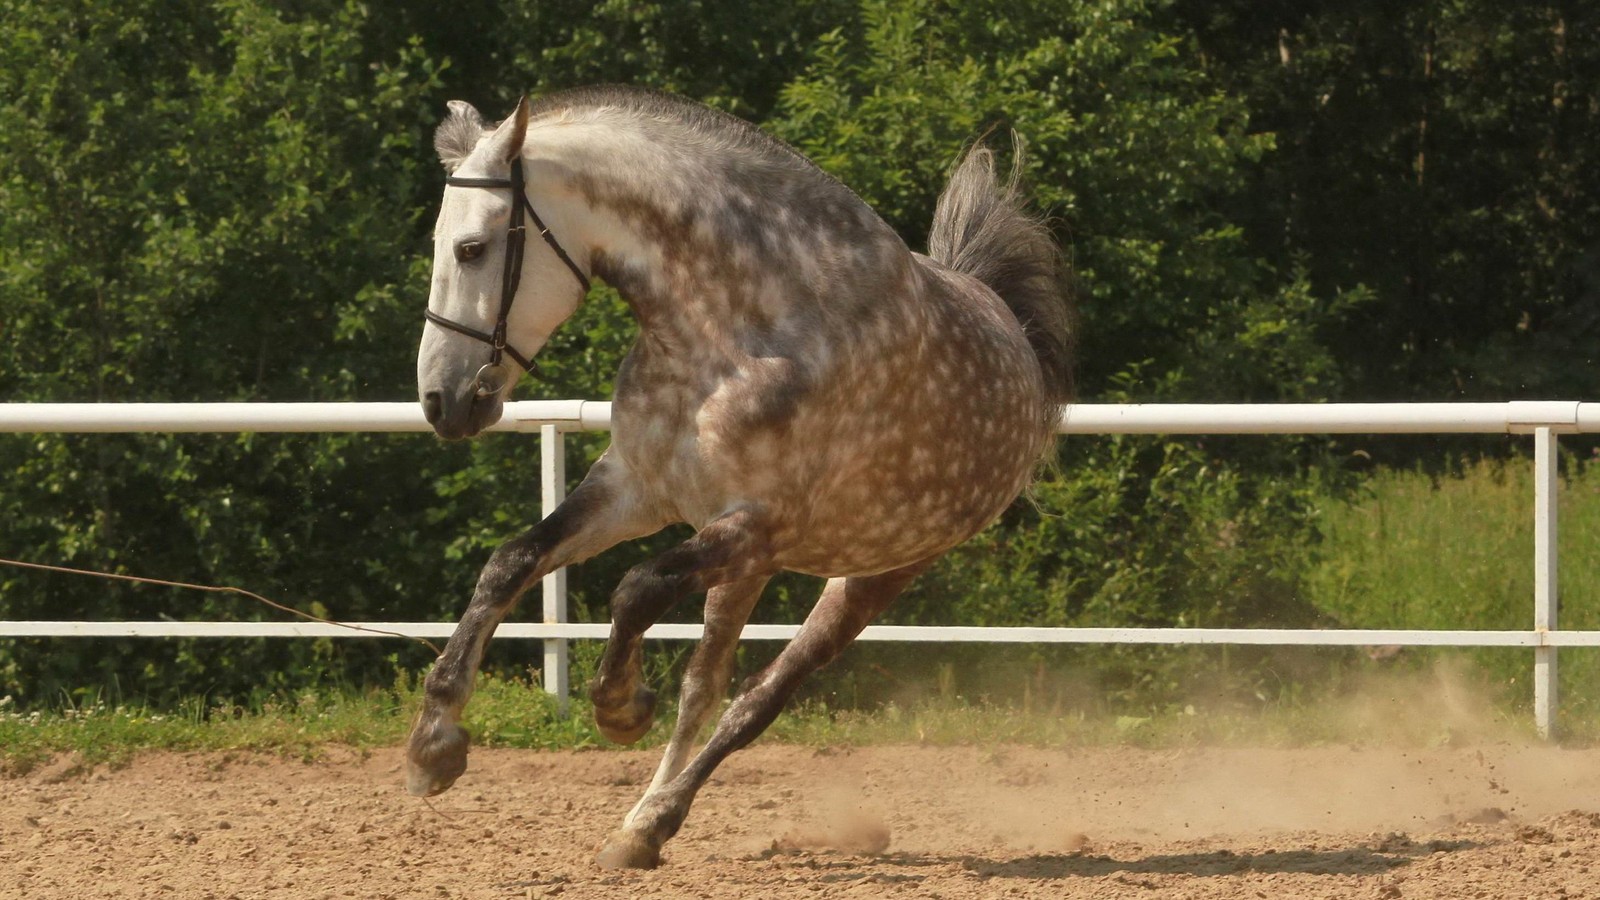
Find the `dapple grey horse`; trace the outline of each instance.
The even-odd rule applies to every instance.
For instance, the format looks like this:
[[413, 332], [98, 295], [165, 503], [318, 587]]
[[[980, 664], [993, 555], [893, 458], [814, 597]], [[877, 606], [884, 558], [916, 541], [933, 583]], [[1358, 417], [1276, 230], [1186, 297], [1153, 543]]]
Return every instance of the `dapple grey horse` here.
[[[655, 696], [641, 681], [642, 634], [684, 595], [705, 591], [705, 633], [686, 670], [675, 729], [651, 785], [598, 855], [603, 866], [654, 867], [713, 768], [768, 727], [806, 676], [838, 655], [924, 568], [994, 519], [1027, 485], [1070, 395], [1071, 322], [1061, 256], [1046, 227], [1023, 211], [1014, 180], [998, 180], [990, 151], [977, 146], [958, 164], [938, 204], [927, 256], [915, 253], [854, 193], [792, 149], [741, 120], [670, 95], [625, 88], [589, 88], [523, 102], [497, 127], [458, 101], [434, 139], [448, 177], [437, 225], [429, 308], [418, 360], [419, 393], [426, 417], [444, 438], [470, 437], [498, 419], [516, 376], [584, 299], [591, 276], [617, 288], [639, 320], [640, 334], [616, 376], [611, 446], [557, 511], [492, 553], [457, 629], [429, 674], [407, 747], [410, 792], [429, 796], [449, 788], [465, 770], [469, 737], [459, 724], [486, 642], [522, 593], [547, 573], [680, 521], [694, 527], [694, 537], [627, 573], [610, 600], [611, 632], [590, 691], [598, 726], [611, 740], [630, 744], [652, 727]], [[767, 581], [781, 569], [824, 576], [828, 582], [800, 631], [770, 666], [745, 681], [698, 754], [694, 742], [727, 692], [738, 637]]]

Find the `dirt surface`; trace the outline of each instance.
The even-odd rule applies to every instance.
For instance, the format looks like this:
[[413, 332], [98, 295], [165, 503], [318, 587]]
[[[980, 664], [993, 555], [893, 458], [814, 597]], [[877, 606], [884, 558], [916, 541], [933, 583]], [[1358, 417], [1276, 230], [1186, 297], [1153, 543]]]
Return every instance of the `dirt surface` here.
[[653, 753], [475, 751], [468, 775], [430, 806], [403, 794], [398, 750], [362, 755], [336, 748], [315, 763], [255, 756], [151, 754], [117, 770], [82, 771], [70, 759], [0, 783], [0, 898], [143, 898], [894, 897], [1209, 898], [1600, 897], [1600, 751], [1497, 745], [1463, 749], [1393, 750], [1363, 748], [1179, 750], [883, 747], [840, 751], [766, 744], [734, 756], [706, 789], [658, 871], [610, 873], [595, 868], [591, 854], [634, 802], [655, 763]]

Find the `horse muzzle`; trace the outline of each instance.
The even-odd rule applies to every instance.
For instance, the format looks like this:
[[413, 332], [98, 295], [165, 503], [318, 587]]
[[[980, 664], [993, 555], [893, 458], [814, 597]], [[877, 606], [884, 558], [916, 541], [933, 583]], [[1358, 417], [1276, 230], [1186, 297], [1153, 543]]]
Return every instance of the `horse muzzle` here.
[[500, 420], [505, 407], [499, 393], [482, 393], [476, 381], [465, 394], [453, 396], [437, 390], [424, 392], [422, 399], [424, 417], [440, 438], [453, 441], [473, 437]]

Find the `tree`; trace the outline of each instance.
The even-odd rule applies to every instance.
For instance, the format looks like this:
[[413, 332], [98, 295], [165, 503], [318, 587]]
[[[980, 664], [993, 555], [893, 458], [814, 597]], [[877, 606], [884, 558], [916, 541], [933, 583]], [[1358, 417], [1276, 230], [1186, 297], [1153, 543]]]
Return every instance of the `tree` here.
[[1325, 331], [1351, 397], [1361, 399], [1429, 399], [1585, 396], [1596, 390], [1592, 351], [1599, 338], [1600, 171], [1594, 148], [1600, 145], [1600, 48], [1578, 37], [1600, 29], [1600, 9], [1572, 3], [1499, 4], [1465, 0], [1402, 5], [1355, 1], [1329, 4], [1206, 3], [1175, 6], [1175, 17], [1195, 29], [1220, 82], [1248, 99], [1254, 118], [1279, 134], [1278, 151], [1252, 166], [1252, 191], [1235, 199], [1254, 251], [1277, 265], [1303, 264], [1314, 296], [1324, 303], [1353, 288], [1368, 290], [1373, 298]]
[[[225, 3], [78, 5], [13, 2], [1, 29], [4, 181], [0, 184], [1, 394], [10, 400], [284, 400], [390, 397], [410, 366], [390, 348], [414, 342], [418, 323], [388, 313], [425, 295], [416, 193], [434, 175], [426, 163], [427, 98], [440, 72], [414, 41], [367, 46], [368, 11], [360, 4], [325, 3], [300, 16], [243, 0]], [[351, 438], [45, 436], [0, 441], [0, 469], [8, 473], [0, 509], [7, 555], [210, 583], [245, 584], [360, 615], [381, 610], [399, 590], [439, 595], [460, 582], [424, 562], [389, 565], [422, 535], [409, 528], [351, 547], [352, 527], [384, 529], [436, 504], [430, 481], [451, 463], [419, 442]], [[20, 642], [0, 650], [6, 691], [32, 699], [89, 683], [150, 677], [151, 689], [238, 689], [297, 678], [267, 645], [153, 645]], [[11, 616], [260, 615], [236, 602], [0, 570], [0, 602]], [[303, 645], [285, 656], [300, 661], [326, 649]]]
[[[1365, 0], [1306, 5], [1098, 0], [957, 3], [952, 0], [808, 0], [798, 3], [468, 2], [441, 28], [433, 5], [251, 0], [61, 4], [10, 0], [0, 21], [0, 326], [0, 395], [9, 400], [399, 399], [413, 394], [412, 358], [427, 290], [429, 230], [442, 179], [428, 140], [446, 99], [467, 98], [493, 114], [525, 93], [608, 79], [677, 90], [763, 123], [852, 186], [918, 248], [949, 165], [979, 135], [1000, 146], [1011, 126], [1026, 138], [1031, 195], [1054, 222], [1078, 273], [1082, 394], [1100, 400], [1290, 400], [1588, 393], [1594, 384], [1597, 124], [1595, 11], [1566, 3], [1500, 6], [1465, 0], [1393, 8]], [[0, 441], [0, 554], [247, 587], [353, 618], [453, 618], [488, 550], [535, 516], [536, 470], [528, 442], [500, 436], [448, 447], [423, 437], [8, 437]], [[1315, 528], [1310, 492], [1333, 467], [1320, 440], [1171, 441], [1071, 439], [1037, 490], [1047, 514], [1022, 504], [929, 576], [894, 612], [904, 621], [1253, 622], [1289, 602]], [[11, 642], [0, 648], [0, 689], [33, 702], [63, 690], [118, 682], [144, 692], [239, 694], [327, 677], [387, 678], [395, 663], [369, 642], [236, 643]], [[0, 614], [28, 617], [256, 616], [235, 601], [0, 571]], [[603, 397], [635, 330], [616, 292], [601, 285], [542, 355], [537, 397]], [[578, 615], [599, 619], [620, 572], [669, 536], [606, 554], [573, 574]], [[793, 619], [814, 588], [782, 580], [761, 616]], [[575, 441], [574, 479], [604, 442], [592, 435]], [[499, 647], [501, 663], [525, 664], [531, 648]]]

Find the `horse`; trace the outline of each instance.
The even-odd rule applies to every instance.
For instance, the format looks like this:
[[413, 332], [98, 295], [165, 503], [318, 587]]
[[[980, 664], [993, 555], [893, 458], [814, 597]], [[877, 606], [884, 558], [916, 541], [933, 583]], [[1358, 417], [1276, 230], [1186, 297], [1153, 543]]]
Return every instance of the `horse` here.
[[[716, 766], [772, 724], [805, 676], [834, 659], [928, 565], [995, 519], [1028, 485], [1071, 398], [1073, 330], [1064, 259], [1044, 222], [1025, 210], [1016, 174], [1001, 180], [991, 151], [977, 142], [959, 159], [936, 206], [927, 255], [915, 253], [861, 198], [794, 149], [738, 118], [673, 95], [625, 87], [596, 87], [522, 99], [504, 121], [489, 124], [472, 105], [453, 100], [434, 140], [447, 180], [435, 229], [430, 293], [417, 364], [419, 398], [428, 422], [442, 439], [469, 438], [497, 420], [516, 379], [599, 278], [619, 291], [638, 321], [640, 334], [616, 373], [611, 444], [557, 510], [492, 552], [456, 630], [428, 674], [406, 749], [408, 790], [423, 797], [447, 790], [466, 770], [469, 736], [459, 723], [487, 642], [522, 593], [548, 573], [674, 523], [692, 525], [694, 536], [625, 574], [610, 600], [610, 632], [589, 691], [598, 728], [610, 741], [633, 744], [653, 725], [655, 694], [641, 681], [642, 635], [685, 595], [705, 593], [704, 634], [684, 672], [677, 722], [651, 783], [596, 857], [602, 867], [652, 868]], [[785, 570], [825, 577], [825, 586], [799, 631], [770, 665], [744, 681], [697, 753], [697, 737], [728, 692], [737, 640], [769, 578]], [[529, 218], [541, 240], [525, 244]]]

